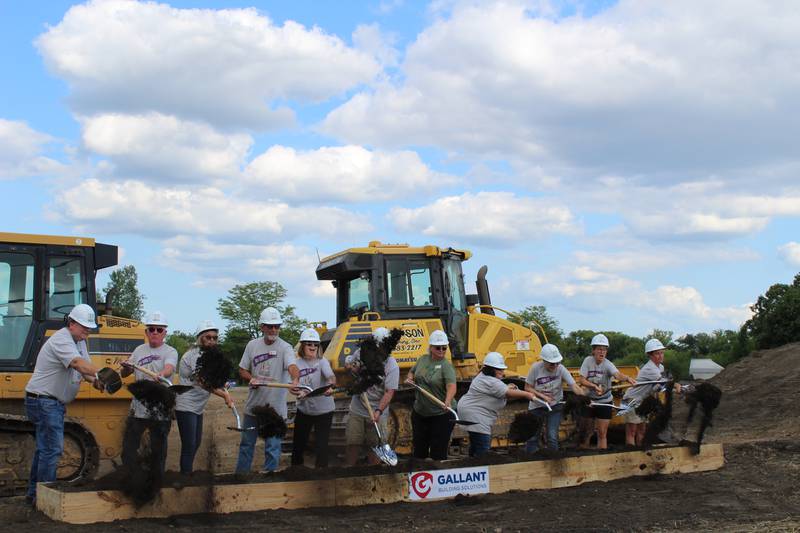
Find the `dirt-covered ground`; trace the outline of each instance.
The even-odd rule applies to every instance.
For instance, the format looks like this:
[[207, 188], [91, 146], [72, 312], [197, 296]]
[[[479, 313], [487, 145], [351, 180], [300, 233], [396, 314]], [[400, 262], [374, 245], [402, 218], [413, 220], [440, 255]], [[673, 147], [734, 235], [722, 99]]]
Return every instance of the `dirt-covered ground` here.
[[[176, 531], [244, 531], [267, 528], [272, 531], [561, 531], [800, 531], [800, 343], [757, 353], [727, 368], [711, 382], [722, 389], [724, 396], [705, 441], [725, 443], [726, 465], [721, 470], [705, 473], [638, 478], [546, 491], [516, 492], [418, 504], [373, 505], [354, 508], [323, 508], [288, 511], [282, 510], [213, 516], [183, 516], [157, 520], [131, 520], [105, 524], [74, 526], [56, 523], [26, 506], [22, 498], [0, 499], [0, 530], [95, 531], [149, 532], [158, 528]], [[205, 459], [223, 472], [235, 453], [235, 439], [232, 452]], [[677, 404], [673, 430], [681, 435], [685, 408]], [[171, 463], [176, 459], [177, 441], [171, 441]], [[226, 433], [218, 436], [231, 439]]]

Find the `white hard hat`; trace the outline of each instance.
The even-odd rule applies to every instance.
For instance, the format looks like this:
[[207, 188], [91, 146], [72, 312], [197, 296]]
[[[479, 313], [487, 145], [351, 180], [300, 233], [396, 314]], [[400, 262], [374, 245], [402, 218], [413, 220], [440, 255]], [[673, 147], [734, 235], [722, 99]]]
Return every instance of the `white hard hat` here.
[[205, 320], [200, 322], [197, 327], [194, 334], [196, 338], [200, 336], [207, 331], [219, 331], [219, 328], [215, 325], [213, 321], [209, 320]]
[[648, 354], [651, 352], [659, 350], [664, 350], [665, 348], [659, 339], [649, 339], [645, 345], [645, 353]]
[[491, 367], [497, 369], [506, 369], [507, 367], [504, 362], [504, 359], [501, 353], [495, 352], [491, 352], [486, 355], [483, 362], [484, 366]]
[[147, 316], [145, 321], [145, 325], [150, 326], [150, 325], [168, 327], [167, 317], [160, 311], [154, 311]]
[[282, 325], [282, 318], [278, 310], [273, 307], [266, 307], [261, 313], [259, 319], [259, 325]]
[[436, 346], [448, 346], [449, 344], [448, 338], [445, 332], [441, 330], [434, 330], [431, 334], [429, 338], [429, 345]]
[[98, 327], [95, 321], [95, 311], [87, 304], [78, 304], [69, 313], [68, 317], [84, 327], [93, 329]]
[[378, 342], [382, 341], [390, 335], [389, 329], [385, 327], [377, 327], [372, 333], [373, 338]]
[[311, 328], [306, 328], [308, 329], [303, 330], [300, 336], [300, 342], [315, 342], [320, 343], [320, 337], [318, 333], [315, 329]]
[[607, 347], [609, 346], [609, 342], [607, 337], [603, 334], [597, 334], [592, 338], [591, 342], [591, 346], [603, 346]]
[[546, 344], [542, 347], [541, 354], [541, 358], [545, 361], [549, 363], [556, 363], [561, 362], [563, 358], [559, 350], [555, 345], [551, 344]]

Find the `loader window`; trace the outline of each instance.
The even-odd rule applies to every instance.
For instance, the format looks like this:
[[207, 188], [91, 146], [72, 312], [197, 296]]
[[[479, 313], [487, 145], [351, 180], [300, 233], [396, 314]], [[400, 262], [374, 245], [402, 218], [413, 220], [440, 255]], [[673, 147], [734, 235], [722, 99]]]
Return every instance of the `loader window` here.
[[33, 321], [34, 267], [34, 256], [24, 253], [18, 253], [0, 252], [0, 361], [12, 361], [20, 358]]
[[451, 308], [456, 311], [466, 311], [466, 300], [463, 277], [460, 262], [453, 260], [446, 260], [443, 264], [443, 268], [445, 279], [445, 289]]
[[428, 307], [434, 305], [429, 262], [425, 260], [387, 259], [387, 294], [389, 307]]
[[48, 256], [49, 266], [49, 272], [47, 298], [47, 318], [52, 319], [63, 319], [72, 309], [76, 305], [87, 302], [87, 289], [86, 280], [82, 267], [82, 256], [77, 256]]
[[347, 282], [348, 284], [348, 316], [354, 316], [363, 312], [365, 307], [368, 310], [372, 309], [369, 292], [369, 279], [357, 278]]

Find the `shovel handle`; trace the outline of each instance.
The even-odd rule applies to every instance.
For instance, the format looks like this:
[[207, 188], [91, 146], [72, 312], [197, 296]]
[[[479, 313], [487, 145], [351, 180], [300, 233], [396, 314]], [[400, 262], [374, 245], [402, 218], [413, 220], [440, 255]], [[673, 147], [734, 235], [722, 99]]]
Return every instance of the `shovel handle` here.
[[148, 369], [132, 363], [127, 363], [130, 367], [147, 375], [159, 381], [168, 386], [172, 386], [173, 384], [170, 380], [165, 377], [160, 375], [153, 371]]
[[297, 388], [310, 392], [314, 390], [310, 387], [305, 385], [293, 385], [289, 383], [271, 382], [265, 382], [261, 383], [255, 383], [254, 386], [262, 386], [274, 388], [292, 389]]
[[646, 385], [659, 384], [667, 383], [667, 380], [654, 380], [652, 381], [646, 381], [633, 384], [626, 383], [619, 385], [612, 386], [610, 390], [617, 390], [642, 386]]
[[451, 408], [441, 400], [431, 393], [413, 382], [409, 382], [413, 387], [437, 405], [446, 410], [450, 412], [455, 416], [456, 420], [459, 420], [457, 413]]

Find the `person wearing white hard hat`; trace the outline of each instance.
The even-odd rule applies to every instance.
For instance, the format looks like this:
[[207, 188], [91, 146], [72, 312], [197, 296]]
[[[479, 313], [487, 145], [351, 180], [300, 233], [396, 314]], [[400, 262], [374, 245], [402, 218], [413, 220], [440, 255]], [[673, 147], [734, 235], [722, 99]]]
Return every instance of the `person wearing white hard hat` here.
[[301, 333], [297, 355], [297, 365], [299, 372], [299, 384], [315, 389], [328, 385], [332, 386], [322, 394], [314, 397], [298, 396], [294, 423], [291, 465], [304, 465], [304, 453], [313, 428], [315, 439], [315, 466], [319, 468], [328, 467], [328, 443], [335, 405], [333, 397], [333, 386], [337, 380], [328, 360], [322, 357], [319, 334], [314, 328], [307, 328]]
[[[145, 334], [147, 341], [135, 348], [128, 359], [121, 364], [120, 374], [123, 378], [133, 373], [136, 380], [157, 380], [153, 377], [132, 368], [131, 364], [139, 366], [165, 378], [171, 378], [177, 366], [178, 352], [172, 347], [165, 343], [168, 326], [167, 317], [161, 311], [154, 311], [145, 318]], [[137, 399], [133, 397], [123, 440], [122, 461], [129, 468], [138, 468], [138, 451], [144, 430], [149, 430], [151, 450], [153, 454], [160, 454], [159, 459], [162, 473], [165, 469], [168, 437], [171, 426], [171, 414], [152, 411]]]
[[178, 365], [179, 384], [193, 386], [191, 390], [176, 396], [175, 415], [181, 442], [181, 449], [179, 465], [181, 474], [190, 474], [193, 469], [193, 462], [202, 440], [203, 428], [203, 414], [211, 394], [215, 395], [223, 399], [228, 407], [233, 406], [233, 400], [226, 389], [209, 389], [198, 382], [195, 373], [197, 363], [203, 349], [213, 347], [218, 344], [219, 329], [211, 320], [205, 320], [198, 325], [195, 331], [195, 344], [182, 356]]
[[33, 374], [25, 388], [25, 407], [28, 420], [35, 426], [35, 448], [26, 497], [29, 503], [35, 503], [37, 482], [55, 481], [57, 466], [63, 452], [64, 434], [64, 420], [67, 404], [75, 399], [82, 381], [88, 381], [99, 390], [103, 390], [101, 382], [95, 378], [98, 370], [92, 363], [87, 348], [87, 340], [91, 329], [97, 328], [94, 311], [88, 304], [79, 304], [72, 309], [66, 319], [66, 325], [47, 339], [38, 353]]
[[[580, 395], [585, 395], [584, 391], [575, 381], [567, 369], [561, 363], [563, 358], [556, 346], [552, 344], [545, 344], [541, 350], [541, 360], [532, 366], [526, 379], [525, 390], [536, 395], [538, 399], [545, 402], [550, 406], [550, 411], [539, 402], [532, 401], [528, 404], [530, 412], [543, 419], [543, 424], [546, 428], [547, 447], [552, 450], [558, 450], [558, 436], [563, 410], [562, 400], [563, 396], [563, 382], [572, 388], [573, 393]], [[526, 452], [531, 453], [538, 451], [541, 428], [526, 444]]]
[[[242, 380], [251, 385], [245, 406], [243, 423], [245, 427], [257, 426], [257, 420], [253, 410], [258, 406], [270, 405], [282, 418], [287, 418], [287, 388], [257, 387], [257, 382], [270, 381], [297, 385], [299, 378], [294, 351], [291, 345], [279, 337], [282, 319], [279, 311], [273, 307], [267, 307], [261, 313], [259, 323], [263, 336], [250, 341], [246, 346], [239, 365], [239, 374]], [[251, 470], [257, 434], [256, 430], [242, 432], [236, 468], [236, 473], [247, 473]], [[278, 469], [281, 450], [281, 437], [268, 437], [265, 442], [265, 459], [262, 471], [270, 472]]]
[[[412, 415], [412, 453], [415, 458], [422, 459], [429, 457], [435, 460], [446, 460], [454, 421], [452, 415], [416, 389]], [[435, 330], [429, 336], [429, 352], [420, 357], [409, 372], [406, 382], [413, 383], [429, 392], [447, 405], [456, 408], [454, 399], [456, 392], [456, 373], [452, 363], [445, 358], [450, 341], [443, 330]]]
[[[346, 466], [353, 466], [357, 463], [360, 452], [365, 445], [368, 449], [367, 458], [368, 464], [374, 465], [380, 462], [377, 456], [372, 452], [372, 448], [381, 444], [374, 428], [374, 423], [379, 425], [382, 435], [388, 435], [389, 406], [394, 395], [399, 386], [400, 368], [395, 358], [389, 354], [384, 364], [384, 376], [382, 382], [371, 386], [367, 389], [366, 394], [370, 406], [369, 411], [358, 395], [352, 397], [347, 418], [345, 460]], [[356, 349], [354, 353], [345, 358], [345, 367], [351, 369], [361, 364], [360, 357], [360, 350]], [[373, 339], [379, 344], [390, 335], [390, 331], [384, 327], [378, 327], [372, 333]]]
[[[663, 388], [662, 384], [655, 384], [636, 386], [629, 388], [623, 397], [623, 401], [632, 407], [625, 415], [626, 427], [626, 445], [633, 446], [641, 446], [646, 430], [646, 421], [635, 412], [635, 408], [640, 405], [645, 398], [657, 393]], [[640, 369], [634, 384], [652, 381], [661, 381], [665, 379], [666, 373], [663, 363], [666, 349], [660, 340], [652, 338], [645, 343], [645, 350], [648, 360]], [[675, 387], [676, 393], [681, 391], [680, 385], [676, 383]]]
[[497, 352], [489, 352], [484, 359], [481, 372], [473, 379], [467, 392], [458, 402], [458, 407], [457, 411], [460, 419], [477, 423], [469, 427], [469, 457], [477, 457], [487, 454], [491, 446], [492, 427], [497, 418], [499, 413], [505, 406], [508, 399], [526, 399], [532, 402], [535, 397], [533, 393], [518, 389], [514, 384], [507, 384], [502, 381], [507, 367], [501, 354]]
[[610, 421], [612, 417], [612, 408], [613, 398], [611, 392], [612, 377], [632, 384], [636, 381], [619, 371], [615, 365], [606, 358], [609, 347], [608, 338], [602, 334], [597, 334], [591, 340], [592, 354], [584, 359], [579, 372], [578, 382], [587, 391], [587, 395], [593, 403], [606, 403], [610, 406], [583, 406], [581, 413], [582, 436], [579, 448], [589, 448], [592, 432], [597, 431], [597, 449], [607, 449], [607, 434]]

